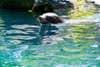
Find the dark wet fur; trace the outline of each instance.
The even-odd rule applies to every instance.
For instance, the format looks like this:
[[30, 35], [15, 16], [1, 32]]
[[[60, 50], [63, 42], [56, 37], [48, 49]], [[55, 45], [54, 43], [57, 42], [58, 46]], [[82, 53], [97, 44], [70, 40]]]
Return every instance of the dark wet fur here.
[[46, 19], [49, 23], [55, 24], [62, 23], [63, 22], [59, 16], [51, 16], [53, 17], [47, 16]]

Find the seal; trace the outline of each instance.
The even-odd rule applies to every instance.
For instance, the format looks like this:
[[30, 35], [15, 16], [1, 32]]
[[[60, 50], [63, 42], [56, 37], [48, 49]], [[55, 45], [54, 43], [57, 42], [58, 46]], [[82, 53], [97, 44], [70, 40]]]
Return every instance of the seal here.
[[49, 23], [54, 24], [63, 23], [63, 19], [55, 13], [49, 12], [47, 13], [45, 13], [39, 16], [39, 19], [40, 23], [44, 24]]

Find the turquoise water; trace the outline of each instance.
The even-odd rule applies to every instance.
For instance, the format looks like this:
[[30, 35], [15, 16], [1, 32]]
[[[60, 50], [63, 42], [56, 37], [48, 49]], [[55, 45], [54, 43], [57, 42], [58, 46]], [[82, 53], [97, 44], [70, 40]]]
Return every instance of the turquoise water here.
[[37, 17], [35, 17], [29, 13], [25, 12], [12, 11], [6, 10], [2, 10], [1, 8], [0, 13], [0, 67], [100, 67], [100, 22], [98, 21], [100, 17], [100, 13], [98, 13], [90, 17], [86, 17], [89, 18], [97, 19], [98, 22], [91, 23], [85, 22], [86, 23], [73, 24], [65, 27], [60, 30], [54, 26], [50, 27], [52, 28], [52, 32], [50, 35], [46, 34], [44, 35], [46, 36], [42, 36], [39, 34], [40, 28], [41, 27], [36, 18]]

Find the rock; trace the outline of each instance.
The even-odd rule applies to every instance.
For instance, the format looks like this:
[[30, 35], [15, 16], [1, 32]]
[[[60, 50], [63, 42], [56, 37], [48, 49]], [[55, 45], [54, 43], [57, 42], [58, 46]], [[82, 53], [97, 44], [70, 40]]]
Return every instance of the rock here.
[[64, 1], [54, 0], [50, 0], [42, 1], [44, 0], [39, 1], [41, 0], [36, 0], [34, 4], [32, 9], [33, 11], [33, 13], [42, 14], [48, 12], [53, 12], [58, 9], [63, 9], [61, 10], [65, 9], [65, 10], [69, 8], [73, 8], [73, 4], [68, 1]]
[[11, 9], [15, 10], [13, 9], [20, 10], [24, 10], [31, 9], [33, 5], [34, 1], [35, 0], [0, 0], [0, 8]]
[[[15, 9], [15, 10], [29, 10], [32, 9], [32, 6], [35, 7], [35, 11], [34, 12], [36, 11], [37, 13], [39, 12], [45, 12], [45, 11], [48, 11], [49, 12], [50, 11], [50, 12], [53, 11], [54, 9], [56, 9], [60, 7], [61, 8], [63, 6], [69, 7], [73, 5], [69, 1], [63, 2], [58, 0], [0, 0], [0, 8], [6, 8], [6, 9], [10, 9], [11, 10], [11, 9], [14, 10]], [[35, 6], [32, 5], [35, 4]], [[43, 10], [43, 9], [45, 9]], [[37, 12], [37, 11], [39, 11]]]

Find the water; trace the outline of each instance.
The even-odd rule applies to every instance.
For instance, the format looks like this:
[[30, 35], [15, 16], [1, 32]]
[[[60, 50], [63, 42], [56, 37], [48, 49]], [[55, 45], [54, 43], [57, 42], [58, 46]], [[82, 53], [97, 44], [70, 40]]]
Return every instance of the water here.
[[[55, 26], [50, 27], [52, 28], [52, 30], [51, 34], [46, 34], [43, 36], [39, 35], [40, 27], [41, 26], [35, 17], [29, 13], [25, 12], [20, 12], [5, 10], [0, 10], [0, 67], [100, 67], [100, 23], [98, 20], [100, 18], [100, 14], [98, 13], [92, 16], [92, 19], [93, 18], [97, 19], [97, 21], [99, 22], [87, 23], [89, 22], [82, 23], [72, 24], [65, 27], [61, 29], [60, 27], [59, 31]], [[91, 17], [87, 17], [87, 18], [91, 18]]]

